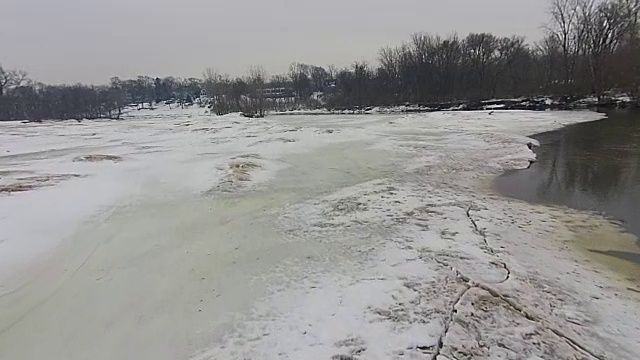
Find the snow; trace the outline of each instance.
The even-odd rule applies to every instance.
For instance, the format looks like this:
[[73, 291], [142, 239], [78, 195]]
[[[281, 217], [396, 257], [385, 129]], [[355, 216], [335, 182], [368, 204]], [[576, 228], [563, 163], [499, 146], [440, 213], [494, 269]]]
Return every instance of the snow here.
[[621, 95], [614, 96], [613, 99], [620, 103], [631, 103], [635, 100], [630, 96], [625, 94], [619, 94]]
[[[584, 259], [571, 245], [578, 227], [611, 226], [604, 218], [567, 209], [532, 205], [496, 196], [487, 188], [488, 181], [505, 170], [526, 167], [536, 157], [527, 144], [539, 145], [526, 135], [601, 118], [600, 114], [585, 112], [538, 112], [516, 111], [442, 112], [419, 114], [317, 115], [294, 114], [249, 120], [236, 114], [219, 117], [206, 115], [204, 109], [161, 109], [132, 111], [121, 121], [47, 122], [40, 124], [0, 123], [0, 186], [23, 182], [26, 176], [73, 174], [27, 191], [0, 194], [0, 358], [103, 359], [123, 358], [152, 359], [542, 359], [636, 359], [640, 344], [628, 340], [640, 337], [638, 297], [615, 275]], [[122, 161], [77, 162], [76, 157], [91, 154], [117, 155]]]

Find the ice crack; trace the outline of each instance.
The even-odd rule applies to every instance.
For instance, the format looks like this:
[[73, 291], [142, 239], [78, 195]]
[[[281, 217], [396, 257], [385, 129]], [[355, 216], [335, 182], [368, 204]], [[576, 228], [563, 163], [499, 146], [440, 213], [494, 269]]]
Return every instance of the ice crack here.
[[498, 260], [498, 263], [505, 269], [506, 273], [505, 278], [497, 283], [503, 283], [509, 280], [511, 276], [511, 271], [507, 263], [500, 259], [493, 247], [489, 243], [487, 239], [487, 235], [485, 229], [480, 228], [477, 222], [471, 214], [473, 207], [473, 202], [466, 208], [466, 215], [470, 221], [473, 227], [475, 233], [479, 235], [482, 239], [486, 249], [490, 254], [495, 256]]
[[[446, 338], [457, 311], [457, 309], [465, 295], [472, 289], [480, 289], [486, 292], [493, 297], [499, 300], [512, 310], [530, 321], [541, 324], [546, 330], [565, 341], [568, 345], [580, 352], [594, 359], [601, 360], [608, 360], [605, 356], [596, 353], [580, 343], [579, 341], [566, 334], [562, 331], [554, 327], [544, 319], [532, 313], [512, 299], [486, 284], [475, 281], [444, 261], [437, 259], [433, 260], [441, 265], [448, 268], [455, 273], [457, 280], [461, 280], [465, 285], [465, 289], [458, 294], [454, 299], [453, 304], [445, 320], [442, 332], [438, 339], [437, 345], [432, 360], [436, 360], [440, 356], [445, 344]], [[452, 354], [450, 355], [456, 357]]]
[[443, 261], [438, 259], [434, 259], [437, 263], [452, 270], [455, 274], [457, 280], [462, 280], [465, 285], [465, 289], [459, 293], [454, 300], [451, 308], [445, 319], [443, 326], [443, 330], [438, 339], [436, 347], [433, 355], [432, 360], [436, 360], [441, 354], [441, 352], [444, 347], [444, 343], [449, 331], [452, 322], [457, 312], [457, 308], [460, 303], [465, 295], [473, 288], [472, 283], [470, 278], [460, 272], [455, 268], [451, 266], [447, 263]]

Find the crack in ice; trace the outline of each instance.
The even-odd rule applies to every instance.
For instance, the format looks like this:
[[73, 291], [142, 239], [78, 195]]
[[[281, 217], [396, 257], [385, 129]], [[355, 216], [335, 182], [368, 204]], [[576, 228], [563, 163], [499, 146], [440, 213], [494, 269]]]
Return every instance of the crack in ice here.
[[497, 254], [497, 253], [489, 243], [487, 239], [487, 235], [485, 229], [481, 229], [476, 221], [471, 214], [471, 210], [473, 209], [473, 202], [466, 208], [466, 215], [470, 221], [473, 227], [475, 233], [482, 237], [483, 242], [486, 248], [490, 254], [495, 256], [498, 260], [500, 264], [506, 272], [505, 278], [498, 282], [498, 284], [507, 282], [511, 277], [511, 271], [506, 262], [503, 261]]
[[450, 327], [454, 320], [459, 305], [466, 294], [473, 289], [480, 289], [486, 292], [494, 298], [501, 301], [514, 311], [530, 321], [538, 323], [551, 333], [565, 341], [570, 346], [576, 350], [597, 360], [608, 360], [605, 356], [599, 354], [589, 349], [578, 341], [556, 328], [555, 328], [545, 320], [530, 312], [524, 307], [498, 291], [486, 284], [473, 280], [468, 276], [462, 273], [456, 268], [441, 260], [433, 258], [433, 260], [442, 266], [446, 267], [453, 271], [456, 276], [456, 280], [462, 280], [466, 288], [458, 294], [455, 298], [451, 309], [447, 317], [443, 326], [443, 330], [438, 339], [437, 345], [432, 360], [436, 360], [444, 347], [445, 343]]

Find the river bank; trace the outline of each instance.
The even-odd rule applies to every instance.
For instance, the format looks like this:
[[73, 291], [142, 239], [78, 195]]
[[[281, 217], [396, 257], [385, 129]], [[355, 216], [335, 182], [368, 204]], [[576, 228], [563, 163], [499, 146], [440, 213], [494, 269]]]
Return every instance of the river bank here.
[[[640, 336], [638, 295], [608, 278], [608, 274], [571, 249], [572, 224], [605, 220], [571, 210], [527, 204], [482, 191], [480, 186], [507, 169], [527, 167], [534, 156], [524, 135], [599, 118], [598, 114], [583, 112], [480, 112], [316, 117], [294, 116], [245, 119], [238, 116], [210, 117], [197, 111], [163, 110], [138, 113], [132, 121], [40, 124], [32, 127], [11, 124], [2, 135], [4, 181], [10, 185], [46, 174], [79, 174], [27, 191], [5, 194], [0, 199], [3, 260], [0, 276], [0, 357], [15, 359], [129, 359], [303, 359], [473, 358], [477, 359], [556, 358], [634, 359], [640, 348], [626, 339]], [[100, 154], [117, 156], [118, 161], [73, 161]], [[64, 198], [66, 212], [56, 212]]]
[[529, 111], [551, 111], [590, 110], [603, 112], [624, 109], [637, 110], [640, 104], [638, 100], [624, 94], [605, 96], [599, 99], [595, 96], [548, 96], [524, 97], [509, 99], [495, 99], [471, 101], [463, 100], [384, 106], [369, 106], [334, 108], [304, 109], [291, 109], [287, 111], [278, 111], [273, 113], [280, 115], [299, 115], [356, 114], [392, 114], [438, 112], [447, 111], [490, 111], [494, 110]]
[[578, 124], [551, 132], [532, 135], [541, 145], [535, 149], [538, 161], [524, 171], [510, 171], [496, 180], [496, 190], [502, 194], [534, 203], [553, 204], [601, 214], [616, 223], [619, 229], [612, 231], [596, 227], [577, 237], [577, 246], [591, 258], [603, 263], [619, 272], [625, 278], [631, 280], [633, 287], [638, 287], [640, 270], [640, 225], [637, 220], [640, 212], [640, 149], [637, 142], [640, 137], [640, 112], [610, 112], [607, 119], [590, 123]]

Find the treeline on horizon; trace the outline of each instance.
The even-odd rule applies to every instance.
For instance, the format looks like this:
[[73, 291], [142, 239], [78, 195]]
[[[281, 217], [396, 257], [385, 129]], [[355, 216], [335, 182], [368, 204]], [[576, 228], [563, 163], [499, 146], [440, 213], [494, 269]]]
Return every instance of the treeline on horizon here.
[[[202, 78], [155, 78], [144, 76], [126, 80], [112, 78], [109, 85], [99, 86], [81, 85], [48, 85], [30, 80], [24, 71], [0, 69], [0, 120], [14, 120], [119, 118], [127, 105], [136, 104], [140, 107], [153, 107], [154, 103], [169, 101], [183, 106], [194, 102], [204, 90], [208, 96], [212, 112], [218, 114], [237, 112], [261, 116], [268, 110], [282, 110], [307, 107], [349, 108], [442, 102], [545, 95], [558, 97], [603, 96], [610, 90], [624, 92], [637, 100], [640, 89], [640, 0], [551, 0], [549, 7], [550, 18], [541, 41], [528, 45], [521, 36], [499, 37], [486, 33], [474, 33], [462, 38], [456, 35], [442, 36], [422, 33], [414, 34], [409, 42], [380, 50], [377, 64], [373, 66], [365, 62], [356, 62], [348, 68], [325, 67], [293, 63], [288, 73], [269, 77], [261, 67], [253, 67], [247, 76], [234, 78], [209, 69], [205, 71]], [[280, 96], [269, 96], [275, 88]]]

